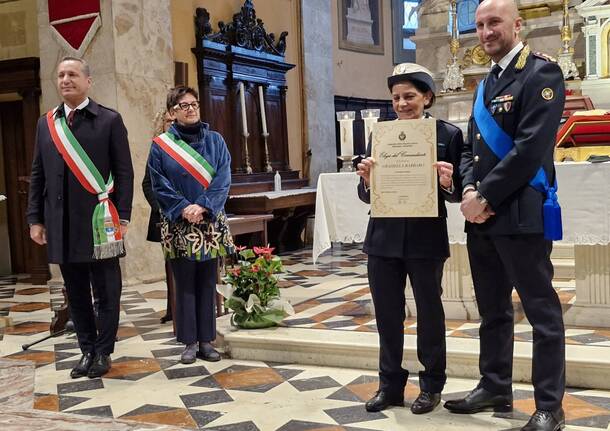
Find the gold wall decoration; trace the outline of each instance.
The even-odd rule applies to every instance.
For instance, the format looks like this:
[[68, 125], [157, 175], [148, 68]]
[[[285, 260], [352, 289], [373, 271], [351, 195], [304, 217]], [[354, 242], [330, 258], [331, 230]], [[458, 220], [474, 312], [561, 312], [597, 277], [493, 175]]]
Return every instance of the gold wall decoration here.
[[485, 53], [481, 45], [479, 44], [474, 47], [466, 49], [462, 61], [462, 65], [465, 67], [469, 67], [474, 64], [480, 66], [484, 66], [490, 63], [491, 57]]

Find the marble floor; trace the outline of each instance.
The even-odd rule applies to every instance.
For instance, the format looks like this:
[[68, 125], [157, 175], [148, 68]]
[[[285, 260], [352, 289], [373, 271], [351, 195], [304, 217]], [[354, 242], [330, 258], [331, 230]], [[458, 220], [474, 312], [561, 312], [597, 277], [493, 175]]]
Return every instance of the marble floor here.
[[[126, 287], [123, 294], [119, 336], [110, 373], [99, 379], [70, 379], [69, 372], [79, 357], [79, 350], [73, 334], [52, 338], [24, 351], [20, 346], [46, 335], [54, 304], [59, 300], [59, 292], [48, 288], [21, 284], [13, 282], [0, 283], [0, 318], [7, 318], [10, 325], [0, 329], [0, 356], [34, 361], [36, 365], [34, 409], [131, 420], [142, 423], [170, 425], [187, 429], [284, 431], [317, 430], [519, 430], [534, 408], [532, 387], [527, 384], [514, 384], [515, 410], [510, 414], [452, 415], [440, 407], [430, 414], [415, 416], [406, 408], [394, 408], [378, 413], [366, 413], [363, 404], [377, 389], [377, 377], [375, 371], [270, 362], [234, 360], [227, 357], [215, 364], [199, 360], [190, 366], [178, 362], [182, 348], [175, 340], [170, 323], [162, 325], [158, 321], [165, 309], [165, 284], [156, 283]], [[322, 333], [332, 337], [334, 331], [375, 332], [375, 319], [369, 313], [365, 258], [357, 246], [335, 248], [323, 256], [317, 266], [312, 265], [310, 249], [283, 256], [286, 272], [282, 276], [283, 293], [295, 304], [297, 314], [284, 322], [287, 327], [323, 329]], [[564, 400], [568, 430], [610, 430], [610, 391], [568, 388]], [[594, 328], [568, 328], [565, 340], [570, 344], [607, 347], [610, 357], [610, 331]], [[447, 321], [447, 336], [460, 339], [477, 337], [478, 322]], [[477, 384], [474, 380], [449, 378], [442, 398], [446, 400], [459, 397]], [[516, 322], [515, 337], [522, 341], [531, 341], [531, 329], [524, 320], [515, 297]], [[562, 281], [558, 286], [564, 309], [569, 308], [574, 295], [573, 281]], [[417, 378], [411, 378], [405, 392], [408, 407], [418, 393]], [[317, 286], [333, 280], [350, 280], [333, 291], [321, 290]], [[408, 334], [414, 333], [415, 321], [407, 320], [404, 331]]]

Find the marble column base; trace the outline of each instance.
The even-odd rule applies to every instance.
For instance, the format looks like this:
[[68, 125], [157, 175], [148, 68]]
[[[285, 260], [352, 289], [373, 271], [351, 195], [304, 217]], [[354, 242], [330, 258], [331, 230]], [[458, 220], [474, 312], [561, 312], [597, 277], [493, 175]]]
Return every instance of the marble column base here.
[[162, 431], [179, 431], [185, 429], [172, 426], [153, 424], [120, 420], [95, 416], [91, 416], [52, 412], [40, 410], [34, 410], [8, 411], [4, 410], [0, 412], [0, 428], [4, 431], [28, 431], [32, 430], [59, 431], [73, 431], [90, 430], [94, 429], [97, 431], [131, 431], [139, 430]]
[[[0, 400], [1, 410], [14, 409], [29, 409], [33, 408], [34, 400], [35, 367], [35, 362], [29, 361], [0, 358]], [[6, 430], [7, 429], [0, 425], [0, 429]], [[30, 429], [35, 429], [35, 426]]]
[[575, 304], [564, 314], [564, 322], [569, 325], [592, 326], [610, 328], [610, 245], [575, 245], [574, 250], [575, 278], [576, 290]]

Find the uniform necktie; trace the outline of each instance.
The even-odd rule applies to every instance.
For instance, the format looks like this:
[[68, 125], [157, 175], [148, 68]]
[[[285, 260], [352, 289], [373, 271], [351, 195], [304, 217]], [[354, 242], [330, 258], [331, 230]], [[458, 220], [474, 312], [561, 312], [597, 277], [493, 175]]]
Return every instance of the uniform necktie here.
[[72, 126], [74, 119], [75, 114], [77, 110], [78, 109], [73, 109], [75, 110], [71, 110], [69, 114], [68, 113], [67, 122], [69, 127], [73, 127]]
[[485, 90], [485, 96], [489, 95], [489, 93], [493, 88], [493, 87], [497, 81], [499, 75], [502, 70], [502, 67], [498, 65], [500, 64], [495, 64], [492, 68], [486, 79]]

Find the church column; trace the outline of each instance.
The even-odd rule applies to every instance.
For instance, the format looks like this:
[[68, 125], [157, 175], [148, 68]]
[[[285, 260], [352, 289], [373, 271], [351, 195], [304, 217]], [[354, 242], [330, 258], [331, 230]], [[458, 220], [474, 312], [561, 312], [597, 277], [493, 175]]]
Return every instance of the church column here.
[[610, 327], [610, 245], [575, 245], [574, 250], [575, 256], [576, 293], [575, 302], [564, 315], [565, 323], [570, 325], [604, 327]]
[[[148, 0], [144, 1], [114, 0], [101, 2], [101, 26], [83, 56], [92, 68], [93, 85], [90, 95], [96, 101], [121, 113], [129, 134], [129, 140], [134, 169], [134, 195], [132, 216], [126, 240], [127, 257], [122, 260], [123, 279], [126, 284], [160, 278], [165, 274], [160, 246], [146, 241], [147, 226], [150, 209], [142, 193], [141, 185], [152, 136], [152, 120], [155, 112], [163, 107], [167, 89], [172, 86], [174, 69], [170, 9], [170, 0]], [[48, 1], [38, 0], [38, 13], [42, 98], [42, 112], [46, 112], [61, 101], [55, 86], [56, 65], [62, 56], [74, 55], [63, 48], [52, 34], [48, 16]]]
[[311, 152], [311, 162], [309, 175], [311, 185], [316, 186], [319, 173], [336, 172], [336, 162], [334, 110], [333, 57], [333, 27], [331, 21], [332, 14], [330, 9], [334, 3], [327, 0], [301, 0], [301, 27], [303, 52], [304, 98], [306, 115], [304, 129], [307, 134], [308, 146]]

